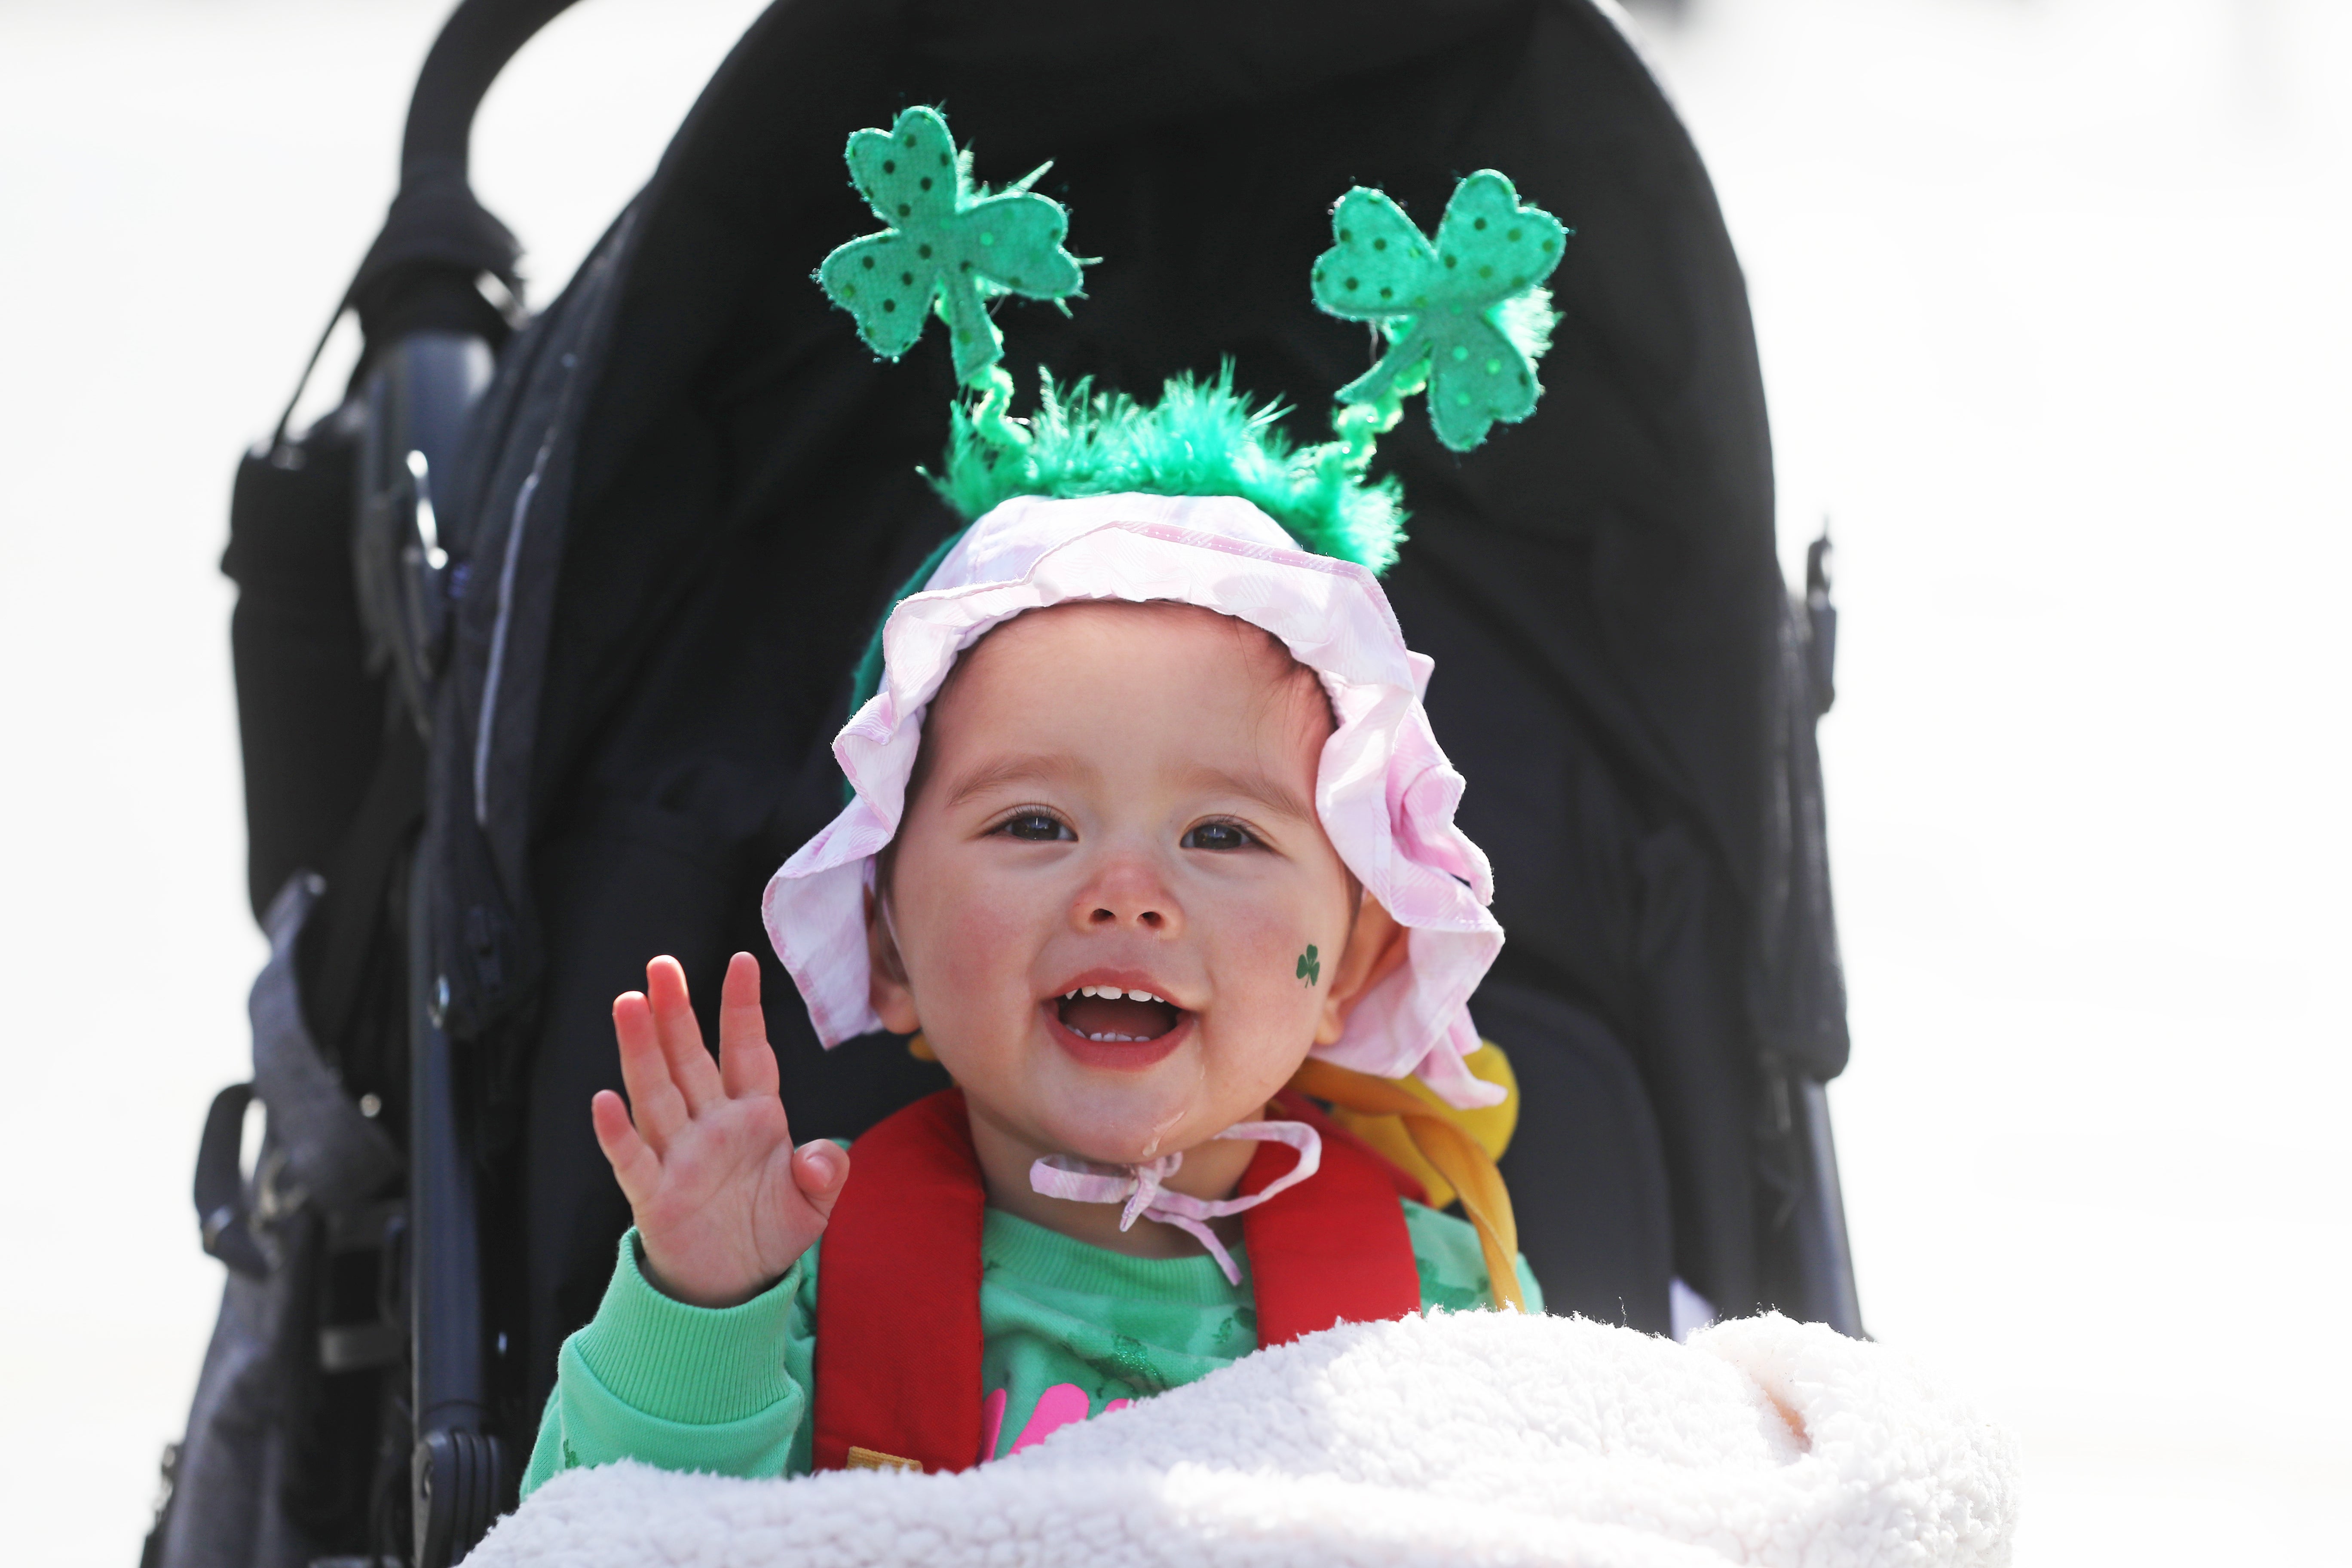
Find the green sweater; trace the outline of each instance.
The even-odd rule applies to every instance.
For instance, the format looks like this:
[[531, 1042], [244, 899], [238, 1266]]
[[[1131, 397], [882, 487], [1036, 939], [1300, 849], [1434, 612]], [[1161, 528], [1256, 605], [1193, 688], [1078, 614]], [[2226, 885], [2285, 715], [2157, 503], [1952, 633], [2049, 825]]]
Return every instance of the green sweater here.
[[[753, 1478], [805, 1474], [811, 1468], [810, 1402], [819, 1248], [814, 1247], [771, 1289], [750, 1301], [722, 1310], [693, 1307], [660, 1294], [642, 1276], [634, 1229], [622, 1241], [614, 1276], [593, 1321], [567, 1340], [521, 1490], [526, 1495], [562, 1470], [630, 1458], [667, 1469]], [[1230, 1285], [1210, 1256], [1142, 1259], [1091, 1246], [992, 1208], [982, 1235], [983, 1430], [990, 1457], [1001, 1458], [1067, 1424], [1193, 1381], [1257, 1348], [1248, 1259], [1241, 1245], [1232, 1247], [1243, 1281]], [[1490, 1285], [1474, 1229], [1465, 1221], [1401, 1199], [1422, 1282], [1423, 1306], [1465, 1310], [1487, 1305]], [[1517, 1269], [1529, 1310], [1542, 1310], [1540, 1293], [1522, 1258]]]

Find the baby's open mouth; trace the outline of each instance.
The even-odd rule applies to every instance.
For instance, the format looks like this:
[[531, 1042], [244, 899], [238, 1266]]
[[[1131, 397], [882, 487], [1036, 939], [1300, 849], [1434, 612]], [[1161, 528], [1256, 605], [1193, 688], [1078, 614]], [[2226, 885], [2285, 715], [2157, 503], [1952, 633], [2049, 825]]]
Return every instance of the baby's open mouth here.
[[1175, 1028], [1181, 1016], [1180, 1009], [1149, 991], [1090, 984], [1075, 990], [1055, 1000], [1056, 1014], [1066, 1027], [1089, 1040], [1103, 1043], [1129, 1043], [1151, 1041]]

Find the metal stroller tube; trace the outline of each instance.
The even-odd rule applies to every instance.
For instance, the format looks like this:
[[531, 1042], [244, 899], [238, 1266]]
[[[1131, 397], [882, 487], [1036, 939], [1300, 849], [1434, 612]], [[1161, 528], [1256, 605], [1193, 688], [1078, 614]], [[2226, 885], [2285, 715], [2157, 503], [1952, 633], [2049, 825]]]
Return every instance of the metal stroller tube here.
[[[449, 620], [450, 574], [467, 549], [433, 503], [436, 480], [445, 493], [471, 408], [491, 379], [496, 350], [519, 315], [520, 245], [475, 198], [467, 176], [473, 116], [501, 68], [571, 0], [462, 0], [430, 49], [413, 96], [404, 137], [400, 192], [348, 295], [367, 336], [354, 563], [373, 666], [389, 665], [407, 714], [429, 742], [431, 694], [443, 666]], [[444, 1568], [472, 1550], [505, 1502], [512, 1480], [507, 1447], [494, 1430], [473, 1131], [435, 986], [428, 861], [416, 856], [408, 869], [407, 990], [410, 1090], [409, 1289], [414, 1442], [410, 1468], [414, 1568]], [[481, 290], [486, 275], [506, 285], [508, 302], [495, 305]]]
[[[459, 1103], [452, 1044], [429, 1007], [413, 1007], [409, 1035], [412, 1108], [410, 1143], [411, 1300], [413, 1395], [416, 1438], [411, 1464], [415, 1568], [441, 1568], [464, 1555], [481, 1538], [500, 1508], [508, 1479], [505, 1446], [490, 1429], [474, 1152]], [[426, 869], [420, 857], [410, 874], [409, 974], [413, 999], [430, 983]]]
[[1825, 1089], [1822, 1082], [1806, 1077], [1796, 1087], [1798, 1115], [1802, 1124], [1807, 1191], [1792, 1219], [1805, 1313], [1853, 1338], [1864, 1336]]
[[495, 370], [492, 345], [476, 333], [432, 329], [408, 331], [373, 355], [362, 385], [353, 560], [357, 595], [372, 670], [389, 668], [404, 708], [423, 738], [429, 740], [430, 692], [444, 663], [450, 620], [450, 574], [467, 542], [455, 532], [456, 520], [436, 506], [436, 489], [445, 498], [467, 416]]

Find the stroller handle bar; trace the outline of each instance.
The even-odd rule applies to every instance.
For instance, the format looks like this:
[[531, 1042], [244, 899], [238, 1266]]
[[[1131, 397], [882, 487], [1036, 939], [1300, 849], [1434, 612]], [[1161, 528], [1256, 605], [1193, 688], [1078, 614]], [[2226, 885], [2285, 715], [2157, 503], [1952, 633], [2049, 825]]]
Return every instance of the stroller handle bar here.
[[500, 71], [522, 47], [574, 0], [463, 0], [444, 26], [427, 55], [411, 100], [402, 144], [401, 169], [403, 189], [453, 176], [461, 182], [467, 178], [471, 128], [479, 105]]
[[[431, 45], [412, 97], [402, 143], [400, 183], [387, 216], [335, 314], [356, 309], [364, 339], [363, 364], [383, 347], [416, 331], [442, 331], [477, 336], [495, 349], [521, 320], [521, 247], [514, 236], [476, 199], [468, 179], [470, 140], [475, 116], [492, 82], [515, 54], [572, 0], [461, 0]], [[287, 421], [282, 417], [273, 445], [283, 446]]]

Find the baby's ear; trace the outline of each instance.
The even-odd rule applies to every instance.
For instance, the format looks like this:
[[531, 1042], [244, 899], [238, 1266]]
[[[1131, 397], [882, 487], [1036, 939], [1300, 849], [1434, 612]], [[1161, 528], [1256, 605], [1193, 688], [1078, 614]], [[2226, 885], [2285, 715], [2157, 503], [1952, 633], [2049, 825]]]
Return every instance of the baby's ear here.
[[1340, 1038], [1356, 1003], [1407, 962], [1409, 933], [1368, 890], [1362, 894], [1358, 915], [1345, 949], [1334, 969], [1315, 1037], [1317, 1045], [1332, 1045]]
[[896, 1034], [913, 1034], [920, 1028], [902, 961], [885, 908], [871, 889], [865, 893], [869, 965], [869, 1003], [887, 1028]]

